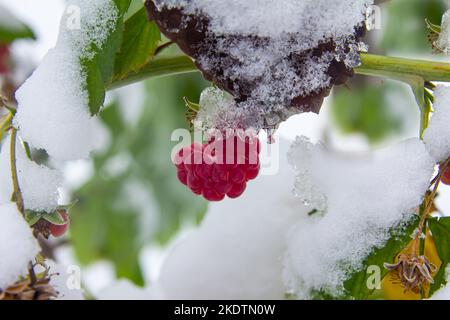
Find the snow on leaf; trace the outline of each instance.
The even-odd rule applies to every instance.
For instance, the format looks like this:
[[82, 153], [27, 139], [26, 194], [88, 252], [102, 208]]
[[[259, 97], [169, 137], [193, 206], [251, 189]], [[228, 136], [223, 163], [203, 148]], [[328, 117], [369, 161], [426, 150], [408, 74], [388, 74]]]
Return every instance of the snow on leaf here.
[[360, 271], [365, 261], [374, 249], [383, 248], [389, 239], [391, 229], [404, 227], [411, 218], [415, 209], [422, 203], [422, 198], [428, 188], [434, 167], [434, 163], [420, 139], [410, 139], [385, 149], [359, 157], [339, 155], [320, 144], [315, 145], [300, 137], [291, 149], [291, 161], [298, 173], [295, 191], [298, 197], [313, 208], [322, 211], [323, 216], [312, 215], [309, 222], [294, 226], [290, 233], [285, 275], [286, 282], [291, 291], [301, 296], [307, 296], [313, 291], [322, 291], [334, 296], [339, 296], [345, 293], [344, 284], [354, 272]]
[[64, 15], [61, 24], [60, 33], [56, 47], [49, 51], [39, 67], [17, 92], [18, 111], [13, 123], [20, 129], [23, 138], [34, 147], [44, 149], [52, 156], [61, 160], [69, 160], [85, 158], [94, 147], [95, 124], [91, 116], [99, 111], [103, 103], [105, 94], [105, 88], [111, 80], [116, 52], [121, 45], [122, 37], [123, 17], [131, 0], [101, 0], [97, 1], [81, 0], [71, 0], [67, 6], [77, 6], [80, 10], [80, 21], [79, 25], [73, 22], [73, 13], [69, 10]]
[[438, 218], [432, 218], [428, 219], [428, 225], [432, 233], [440, 259], [442, 260], [442, 264], [440, 268], [438, 273], [435, 278], [435, 283], [431, 285], [430, 292], [431, 295], [448, 282], [446, 269], [450, 261], [450, 218], [448, 217]]
[[[62, 183], [62, 176], [60, 172], [46, 167], [29, 160], [21, 144], [17, 144], [16, 157], [16, 163], [18, 170], [19, 185], [20, 185], [24, 200], [25, 208], [29, 210], [51, 212], [58, 206], [58, 189]], [[11, 201], [11, 196], [13, 192], [10, 164], [10, 135], [3, 143], [0, 154], [0, 189], [0, 204], [5, 204]]]

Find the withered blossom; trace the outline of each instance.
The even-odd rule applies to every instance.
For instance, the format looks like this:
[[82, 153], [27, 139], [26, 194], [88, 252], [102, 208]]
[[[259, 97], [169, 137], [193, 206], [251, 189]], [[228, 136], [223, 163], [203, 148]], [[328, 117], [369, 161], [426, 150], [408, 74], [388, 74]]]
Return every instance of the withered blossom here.
[[383, 264], [385, 268], [393, 272], [393, 278], [401, 283], [404, 287], [406, 291], [411, 291], [417, 294], [420, 293], [424, 285], [434, 283], [432, 275], [433, 273], [437, 272], [437, 268], [434, 264], [430, 263], [425, 256], [417, 256], [405, 254], [400, 254], [397, 262], [393, 264], [387, 263]]

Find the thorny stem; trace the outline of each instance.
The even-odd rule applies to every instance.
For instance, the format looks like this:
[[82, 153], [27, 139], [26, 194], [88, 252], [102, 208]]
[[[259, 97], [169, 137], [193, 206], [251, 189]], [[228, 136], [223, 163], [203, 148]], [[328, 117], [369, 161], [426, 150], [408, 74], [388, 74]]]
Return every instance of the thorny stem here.
[[11, 132], [10, 157], [11, 174], [13, 185], [13, 200], [16, 204], [19, 211], [23, 214], [25, 212], [23, 196], [21, 191], [19, 182], [18, 177], [18, 173], [16, 161], [17, 134], [17, 129], [12, 127]]
[[429, 195], [426, 198], [424, 202], [424, 208], [420, 220], [413, 246], [413, 252], [418, 256], [420, 255], [419, 251], [420, 243], [420, 239], [428, 217], [436, 196], [442, 178], [447, 169], [450, 167], [450, 158], [449, 158], [440, 165], [439, 171], [435, 178], [432, 180], [431, 185], [434, 183], [433, 189]]

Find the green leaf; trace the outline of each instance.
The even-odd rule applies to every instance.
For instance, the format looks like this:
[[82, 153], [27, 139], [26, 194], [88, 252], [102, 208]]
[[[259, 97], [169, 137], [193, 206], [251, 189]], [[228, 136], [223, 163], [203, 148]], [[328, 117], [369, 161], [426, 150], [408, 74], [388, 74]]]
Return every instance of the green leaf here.
[[143, 8], [125, 22], [123, 42], [121, 47], [117, 55], [114, 74], [114, 80], [116, 81], [126, 77], [129, 73], [138, 71], [143, 66], [149, 62], [153, 57], [161, 39], [161, 34], [155, 22], [149, 22], [147, 15], [146, 10]]
[[432, 218], [428, 219], [428, 225], [432, 233], [436, 246], [439, 256], [441, 260], [450, 261], [450, 217], [445, 217], [441, 218]]
[[430, 289], [429, 296], [431, 297], [439, 290], [448, 283], [448, 276], [446, 270], [447, 267], [449, 263], [449, 261], [442, 261], [442, 264], [438, 272], [434, 278], [434, 283], [430, 285]]
[[395, 1], [387, 1], [384, 5], [387, 12], [382, 16], [386, 17], [385, 22], [385, 26], [383, 26], [382, 43], [383, 49], [400, 54], [409, 54], [412, 52], [430, 54], [431, 45], [427, 40], [427, 26], [425, 20], [428, 19], [436, 23], [440, 23], [443, 12], [447, 9], [447, 0], [397, 0]]
[[411, 240], [411, 236], [418, 225], [419, 221], [419, 217], [415, 215], [401, 230], [395, 230], [391, 231], [391, 237], [383, 247], [374, 250], [365, 260], [363, 264], [364, 267], [358, 272], [355, 273], [343, 284], [349, 296], [355, 299], [366, 299], [373, 293], [374, 289], [369, 289], [367, 285], [367, 281], [370, 276], [367, 272], [369, 266], [377, 266], [381, 271], [381, 278], [384, 278], [388, 271], [384, 267], [384, 262], [392, 262], [400, 251], [406, 247]]
[[121, 198], [122, 176], [114, 179], [105, 179], [99, 175], [76, 193], [80, 203], [73, 208], [71, 218], [72, 223], [71, 230], [71, 237], [77, 257], [82, 264], [88, 264], [100, 260], [110, 260], [116, 268], [116, 273], [119, 278], [124, 277], [129, 279], [139, 286], [144, 284], [143, 276], [139, 264], [139, 253], [143, 243], [139, 239], [139, 226], [141, 222], [139, 218], [139, 213], [130, 206], [116, 206], [117, 200]]
[[346, 134], [362, 134], [372, 143], [377, 143], [399, 131], [401, 127], [401, 123], [402, 119], [392, 111], [387, 98], [388, 94], [395, 92], [407, 98], [406, 90], [401, 86], [391, 82], [387, 82], [379, 86], [367, 85], [359, 83], [350, 84], [350, 89], [340, 88], [336, 88], [331, 110], [334, 121], [342, 132]]
[[44, 213], [27, 210], [25, 213], [25, 219], [30, 226], [30, 227], [36, 224], [42, 217]]
[[5, 43], [10, 43], [15, 40], [22, 39], [35, 39], [35, 36], [32, 30], [25, 24], [21, 21], [12, 13], [0, 4], [1, 19], [0, 17], [0, 44]]
[[408, 245], [411, 240], [411, 235], [417, 227], [419, 222], [419, 216], [414, 216], [406, 225], [400, 228], [397, 228], [391, 231], [391, 237], [383, 247], [375, 249], [372, 252], [363, 262], [363, 267], [359, 270], [350, 275], [348, 279], [344, 283], [345, 294], [337, 297], [329, 295], [327, 292], [315, 292], [313, 297], [320, 299], [355, 299], [359, 300], [368, 299], [373, 293], [375, 289], [369, 289], [367, 285], [368, 278], [372, 275], [367, 272], [369, 266], [378, 267], [381, 272], [381, 280], [387, 274], [387, 270], [383, 267], [385, 262], [392, 262], [397, 254]]
[[428, 226], [432, 234], [436, 247], [439, 256], [442, 262], [442, 264], [437, 274], [434, 279], [434, 283], [430, 286], [430, 296], [434, 294], [438, 290], [447, 283], [448, 279], [446, 271], [447, 266], [450, 262], [450, 217], [445, 217], [441, 218], [428, 218]]
[[110, 33], [105, 41], [104, 45], [100, 48], [92, 44], [90, 50], [92, 54], [93, 58], [85, 58], [80, 61], [82, 67], [86, 75], [86, 90], [88, 91], [89, 101], [89, 108], [92, 115], [94, 115], [98, 113], [104, 102], [105, 96], [105, 91], [111, 82], [113, 74], [116, 54], [122, 44], [124, 23], [123, 20], [130, 4], [131, 0], [114, 0], [119, 12], [114, 31]]
[[67, 223], [62, 216], [58, 211], [54, 211], [56, 212], [48, 213], [44, 213], [42, 216], [42, 218], [54, 225], [64, 225]]

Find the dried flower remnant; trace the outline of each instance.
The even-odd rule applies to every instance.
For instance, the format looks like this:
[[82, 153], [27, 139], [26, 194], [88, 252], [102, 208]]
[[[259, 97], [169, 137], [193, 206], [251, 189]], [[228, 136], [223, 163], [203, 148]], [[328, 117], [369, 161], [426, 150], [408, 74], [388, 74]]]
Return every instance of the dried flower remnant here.
[[430, 263], [425, 256], [419, 256], [404, 254], [400, 254], [397, 262], [393, 264], [385, 263], [384, 266], [387, 270], [394, 271], [393, 275], [394, 281], [400, 282], [404, 287], [406, 291], [411, 291], [417, 294], [421, 292], [422, 288], [426, 285], [433, 284], [434, 282], [432, 275], [433, 273], [437, 272], [437, 268], [434, 264]]
[[24, 280], [19, 281], [3, 290], [3, 292], [0, 288], [0, 300], [52, 300], [58, 297], [58, 293], [52, 285], [50, 285], [51, 277], [47, 268], [45, 271], [39, 274], [35, 274], [33, 269], [30, 273]]
[[347, 78], [353, 75], [353, 67], [359, 65], [359, 51], [365, 49], [361, 41], [366, 31], [364, 23], [367, 6], [371, 4], [371, 0], [346, 0], [338, 2], [321, 1], [253, 1], [205, 1], [147, 0], [146, 5], [150, 19], [155, 21], [163, 33], [171, 40], [177, 43], [184, 52], [195, 60], [197, 66], [202, 72], [205, 78], [232, 95], [240, 107], [254, 117], [247, 126], [258, 128], [273, 128], [293, 114], [312, 111], [318, 113], [325, 97], [329, 94], [332, 86], [346, 83]]

